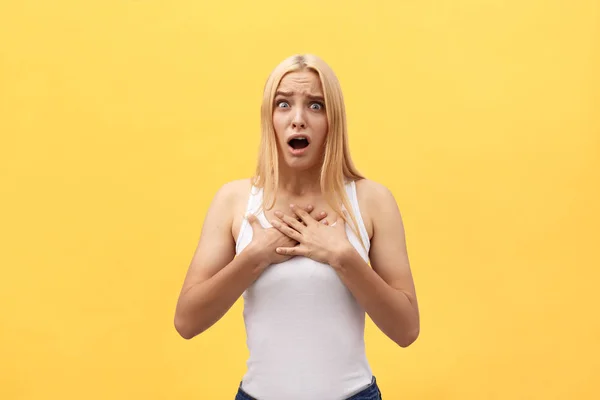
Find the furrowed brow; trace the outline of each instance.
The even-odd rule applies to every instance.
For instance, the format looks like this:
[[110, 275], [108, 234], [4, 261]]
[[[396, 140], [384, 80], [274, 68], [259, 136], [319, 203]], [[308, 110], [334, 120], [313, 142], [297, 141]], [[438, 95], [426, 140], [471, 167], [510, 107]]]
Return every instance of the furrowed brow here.
[[[312, 100], [324, 102], [324, 97], [321, 95], [319, 95], [307, 94], [307, 97]], [[292, 97], [294, 94], [294, 92], [287, 92], [279, 90], [276, 92], [276, 96]]]
[[317, 101], [324, 102], [324, 97], [319, 95], [307, 95], [308, 98], [312, 100]]

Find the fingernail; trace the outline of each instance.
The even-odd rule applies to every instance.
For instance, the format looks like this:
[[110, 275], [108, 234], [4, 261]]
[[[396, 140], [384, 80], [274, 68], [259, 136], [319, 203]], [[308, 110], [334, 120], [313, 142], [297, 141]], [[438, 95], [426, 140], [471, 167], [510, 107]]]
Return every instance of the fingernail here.
[[320, 215], [324, 216], [327, 214], [325, 212], [321, 212]]
[[296, 206], [294, 204], [290, 204], [290, 208], [294, 208]]
[[280, 223], [278, 221], [274, 220], [270, 222], [272, 223], [271, 224], [275, 227], [280, 227]]
[[283, 217], [283, 213], [279, 211], [275, 211], [274, 214], [278, 217], [280, 218]]

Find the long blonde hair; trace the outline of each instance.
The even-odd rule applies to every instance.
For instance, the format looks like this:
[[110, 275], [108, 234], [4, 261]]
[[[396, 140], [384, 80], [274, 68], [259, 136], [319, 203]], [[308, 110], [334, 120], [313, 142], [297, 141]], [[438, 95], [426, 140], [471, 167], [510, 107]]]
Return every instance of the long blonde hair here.
[[320, 186], [326, 200], [335, 212], [343, 218], [345, 222], [349, 223], [342, 210], [342, 206], [346, 209], [352, 222], [352, 228], [359, 239], [360, 237], [357, 220], [349, 201], [345, 188], [346, 181], [356, 181], [364, 178], [358, 171], [352, 161], [349, 149], [345, 108], [343, 96], [340, 84], [333, 70], [319, 57], [309, 54], [292, 56], [282, 61], [270, 74], [265, 85], [261, 111], [261, 136], [259, 156], [253, 185], [263, 189], [263, 209], [269, 210], [274, 206], [279, 185], [279, 162], [277, 142], [272, 118], [273, 114], [274, 98], [281, 79], [288, 73], [298, 71], [311, 70], [317, 73], [320, 79], [323, 90], [328, 126], [323, 163], [320, 176]]

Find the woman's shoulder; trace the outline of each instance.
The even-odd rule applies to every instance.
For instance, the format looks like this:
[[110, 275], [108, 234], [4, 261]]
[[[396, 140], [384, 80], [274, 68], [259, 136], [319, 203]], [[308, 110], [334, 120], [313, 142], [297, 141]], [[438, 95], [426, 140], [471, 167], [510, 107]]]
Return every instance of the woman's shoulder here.
[[368, 232], [371, 237], [376, 226], [387, 218], [386, 215], [397, 211], [397, 202], [391, 190], [386, 186], [378, 182], [365, 178], [355, 181], [358, 203]]
[[223, 184], [218, 190], [214, 201], [219, 203], [219, 207], [224, 213], [223, 217], [230, 222], [232, 236], [235, 240], [238, 236], [252, 186], [253, 178], [246, 178], [229, 181]]
[[384, 202], [392, 200], [395, 202], [393, 194], [388, 187], [378, 182], [365, 178], [363, 178], [355, 181], [358, 201], [366, 206], [375, 206], [382, 201]]
[[226, 182], [217, 190], [215, 197], [215, 201], [226, 204], [231, 209], [235, 209], [241, 201], [246, 200], [252, 186], [252, 178], [245, 178], [243, 179], [238, 179]]
[[243, 193], [246, 194], [250, 189], [252, 185], [252, 178], [245, 178], [241, 179], [238, 179], [226, 182], [220, 187], [219, 191], [228, 196], [235, 196]]

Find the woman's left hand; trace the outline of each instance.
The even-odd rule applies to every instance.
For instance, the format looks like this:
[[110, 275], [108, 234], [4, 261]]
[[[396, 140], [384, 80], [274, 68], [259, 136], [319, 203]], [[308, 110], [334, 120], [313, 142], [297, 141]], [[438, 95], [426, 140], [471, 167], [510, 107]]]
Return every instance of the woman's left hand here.
[[309, 214], [297, 206], [291, 205], [291, 210], [302, 220], [300, 221], [279, 211], [274, 212], [278, 219], [271, 222], [274, 227], [287, 236], [296, 241], [298, 245], [291, 247], [281, 247], [276, 249], [277, 253], [284, 255], [299, 256], [304, 256], [323, 263], [332, 264], [339, 253], [351, 245], [346, 236], [344, 219], [339, 216], [335, 223], [330, 226], [323, 219], [323, 222], [318, 222]]

